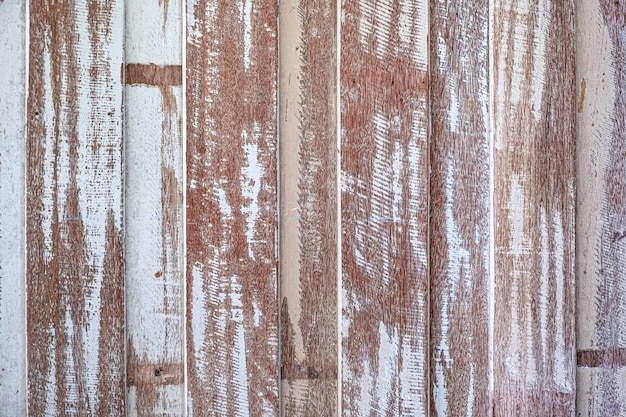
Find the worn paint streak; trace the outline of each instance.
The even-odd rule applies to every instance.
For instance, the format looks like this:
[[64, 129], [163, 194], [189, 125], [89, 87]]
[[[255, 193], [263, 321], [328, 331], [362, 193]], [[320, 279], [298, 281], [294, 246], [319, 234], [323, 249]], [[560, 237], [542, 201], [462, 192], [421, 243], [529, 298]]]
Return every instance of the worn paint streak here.
[[[426, 415], [429, 407], [428, 361], [428, 166], [429, 154], [427, 136], [428, 116], [427, 40], [428, 24], [428, 6], [425, 1], [344, 1], [342, 9], [341, 45], [341, 142], [342, 218], [343, 364], [343, 414], [347, 416], [372, 415]], [[412, 43], [407, 48], [402, 45], [407, 41]]]
[[13, 416], [26, 415], [27, 400], [26, 395], [26, 343], [24, 265], [24, 193], [25, 183], [24, 168], [25, 152], [24, 135], [25, 113], [25, 39], [26, 23], [24, 2], [12, 0], [0, 4], [0, 60], [2, 64], [0, 80], [0, 161], [0, 364], [0, 401], [4, 413]]
[[188, 411], [190, 415], [266, 416], [278, 414], [278, 380], [277, 225], [276, 129], [277, 118], [277, 3], [273, 0], [254, 1], [247, 15], [245, 1], [223, 2], [200, 0], [187, 3], [187, 235], [187, 281]]
[[[297, 274], [283, 273], [281, 277], [284, 311], [282, 332], [287, 331], [291, 337], [282, 337], [281, 367], [283, 382], [283, 414], [291, 416], [337, 415], [337, 372], [338, 362], [337, 339], [337, 221], [336, 90], [336, 1], [324, 2], [302, 0], [283, 5], [293, 13], [281, 13], [281, 22], [298, 28], [296, 32], [281, 41], [282, 61], [286, 63], [287, 73], [283, 74], [283, 85], [281, 117], [282, 140], [291, 142], [282, 147], [282, 194], [287, 202], [282, 211], [284, 217], [290, 216], [290, 201], [297, 209], [298, 221], [286, 222], [281, 232], [283, 237], [295, 233], [297, 247], [288, 247], [288, 238], [284, 242], [281, 251], [281, 262], [297, 264]], [[295, 67], [289, 72], [290, 63]]]
[[431, 114], [430, 243], [430, 300], [431, 322], [430, 327], [431, 369], [431, 414], [441, 416], [489, 416], [488, 322], [489, 248], [489, 156], [488, 105], [489, 97], [488, 74], [488, 1], [470, 3], [442, 0], [431, 3], [431, 101]]
[[586, 80], [583, 78], [581, 78], [580, 96], [579, 97], [577, 112], [580, 113], [582, 112], [584, 108], [585, 93], [586, 87]]
[[577, 68], [579, 77], [585, 80], [585, 98], [578, 115], [578, 128], [581, 151], [579, 165], [581, 173], [581, 190], [578, 208], [579, 217], [578, 240], [578, 284], [581, 289], [578, 308], [579, 322], [578, 327], [579, 349], [589, 352], [579, 357], [579, 362], [586, 358], [589, 365], [597, 365], [594, 369], [579, 368], [579, 382], [581, 389], [578, 401], [580, 413], [602, 416], [623, 415], [626, 411], [624, 367], [622, 351], [626, 346], [626, 339], [623, 330], [626, 319], [623, 305], [626, 301], [626, 276], [624, 272], [624, 232], [626, 224], [624, 192], [626, 188], [624, 177], [626, 126], [626, 101], [624, 90], [626, 86], [626, 69], [623, 64], [626, 59], [626, 3], [602, 0], [598, 1], [580, 2], [578, 16], [579, 27]]
[[573, 415], [575, 411], [574, 264], [575, 140], [574, 114], [576, 109], [574, 71], [574, 2], [540, 1], [536, 3], [496, 0], [494, 4], [493, 33], [493, 81], [494, 99], [491, 116], [494, 121], [494, 214], [495, 223], [494, 272], [495, 288], [494, 351], [494, 386], [492, 412], [497, 415]]
[[28, 308], [27, 317], [28, 343], [29, 415], [84, 415], [115, 416], [124, 414], [123, 271], [122, 216], [122, 87], [118, 72], [122, 64], [123, 10], [121, 2], [94, 3], [89, 6], [35, 1], [30, 4], [30, 43], [29, 90], [27, 112], [27, 262]]

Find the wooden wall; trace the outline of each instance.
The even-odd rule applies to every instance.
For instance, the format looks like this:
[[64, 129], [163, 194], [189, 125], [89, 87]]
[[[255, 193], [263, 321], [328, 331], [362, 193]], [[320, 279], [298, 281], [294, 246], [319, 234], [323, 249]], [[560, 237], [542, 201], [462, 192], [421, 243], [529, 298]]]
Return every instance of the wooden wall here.
[[46, 0], [0, 0], [0, 416], [585, 416], [626, 416], [626, 115], [626, 2], [610, 0], [341, 0], [113, 0], [87, 3]]

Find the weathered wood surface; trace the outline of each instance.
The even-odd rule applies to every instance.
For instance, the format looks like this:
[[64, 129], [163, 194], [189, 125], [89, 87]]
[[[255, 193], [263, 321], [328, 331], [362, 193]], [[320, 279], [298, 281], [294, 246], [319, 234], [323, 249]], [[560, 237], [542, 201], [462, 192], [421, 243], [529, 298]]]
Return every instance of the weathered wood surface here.
[[427, 133], [428, 123], [428, 2], [421, 0], [403, 1], [345, 0], [343, 4], [341, 24], [341, 172], [342, 260], [342, 328], [343, 416], [377, 415], [427, 415], [429, 407], [429, 371], [428, 218], [428, 193], [429, 150]]
[[6, 0], [0, 3], [0, 61], [2, 65], [0, 72], [0, 365], [0, 403], [2, 407], [1, 413], [12, 416], [26, 415], [26, 325], [24, 320], [25, 310], [24, 249], [24, 190], [25, 184], [24, 169], [25, 147], [24, 138], [26, 78], [25, 74], [26, 32], [25, 3], [18, 0]]
[[609, 416], [626, 415], [626, 315], [624, 308], [626, 301], [626, 276], [624, 259], [626, 220], [626, 179], [624, 172], [626, 161], [626, 3], [613, 1], [579, 0], [577, 4], [577, 78], [578, 90], [577, 127], [578, 145], [577, 266], [577, 322], [578, 376], [577, 416]]
[[452, 0], [431, 1], [430, 27], [431, 137], [430, 218], [430, 272], [431, 330], [430, 335], [431, 369], [431, 416], [489, 416], [489, 362], [490, 206], [489, 89], [488, 33], [489, 9], [487, 0], [471, 2]]
[[575, 152], [575, 110], [574, 1], [540, 0], [536, 2], [495, 0], [493, 11], [492, 126], [494, 162], [493, 172], [494, 262], [493, 414], [498, 416], [521, 415], [573, 415], [575, 410], [575, 289], [574, 280]]
[[183, 416], [185, 411], [184, 364], [184, 257], [183, 190], [182, 101], [182, 41], [181, 2], [172, 0], [161, 2], [134, 0], [126, 0], [125, 40], [126, 62], [125, 83], [125, 153], [126, 181], [125, 185], [126, 241], [126, 284], [128, 416]]
[[29, 83], [27, 110], [26, 197], [26, 227], [28, 308], [27, 313], [29, 414], [35, 416], [82, 415], [119, 416], [124, 414], [125, 401], [124, 326], [124, 274], [122, 190], [122, 127], [123, 1], [92, 3], [64, 3], [37, 0], [30, 2]]
[[281, 153], [280, 165], [281, 179], [281, 348], [282, 408], [284, 416], [338, 416], [338, 388], [337, 243], [337, 91], [337, 65], [336, 46], [337, 10], [335, 1], [292, 0], [281, 3], [280, 21], [281, 33], [281, 107], [280, 111]]
[[278, 414], [277, 181], [276, 151], [277, 141], [277, 65], [278, 57], [277, 30], [278, 10], [276, 0], [204, 1], [187, 2], [186, 96], [187, 112], [187, 317], [188, 409], [190, 415], [241, 415], [262, 416]]

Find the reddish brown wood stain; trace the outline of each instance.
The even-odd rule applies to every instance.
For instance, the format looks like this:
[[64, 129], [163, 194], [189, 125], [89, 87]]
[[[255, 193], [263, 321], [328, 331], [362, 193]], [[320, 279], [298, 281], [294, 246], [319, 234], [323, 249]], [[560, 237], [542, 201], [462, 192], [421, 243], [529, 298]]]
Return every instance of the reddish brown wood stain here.
[[[30, 3], [30, 79], [27, 114], [28, 139], [27, 144], [27, 300], [29, 415], [86, 415], [115, 416], [124, 415], [123, 266], [123, 249], [121, 233], [121, 159], [122, 155], [121, 118], [121, 85], [111, 66], [120, 64], [110, 58], [110, 48], [121, 47], [121, 12], [117, 3], [92, 3], [88, 9], [70, 4], [38, 0]], [[80, 45], [77, 23], [86, 17], [88, 32], [79, 34], [89, 38], [89, 46]], [[101, 200], [106, 195], [106, 207], [85, 206], [80, 201]], [[90, 97], [86, 106], [78, 100], [86, 95]], [[88, 166], [80, 157], [90, 155]], [[87, 136], [82, 136], [79, 128], [87, 128]], [[97, 352], [85, 350], [91, 346], [97, 348]], [[96, 364], [88, 360], [96, 356]], [[48, 95], [53, 103], [45, 102]]]
[[[252, 1], [247, 12], [244, 2], [215, 2], [203, 0], [189, 2], [187, 6], [187, 176], [187, 324], [189, 413], [193, 415], [276, 415], [278, 411], [278, 370], [277, 247], [276, 131], [277, 119], [277, 4], [275, 0]], [[257, 186], [259, 192], [252, 196], [250, 190]]]
[[493, 376], [494, 380], [493, 411], [496, 416], [531, 415], [574, 415], [575, 411], [574, 242], [576, 89], [574, 63], [574, 1], [549, 1], [537, 3], [496, 1], [494, 13], [493, 85], [494, 179], [495, 274]]
[[412, 1], [405, 4], [347, 0], [343, 2], [341, 37], [341, 123], [342, 133], [341, 156], [342, 202], [343, 374], [343, 412], [347, 415], [426, 415], [428, 411], [428, 256], [427, 252], [428, 230], [428, 90], [426, 37], [428, 13], [426, 2]]
[[488, 330], [489, 254], [489, 160], [488, 103], [489, 99], [488, 72], [488, 1], [469, 2], [453, 1], [431, 2], [430, 31], [431, 127], [430, 229], [431, 325], [430, 339], [431, 355], [431, 414], [439, 416], [489, 416], [489, 334]]

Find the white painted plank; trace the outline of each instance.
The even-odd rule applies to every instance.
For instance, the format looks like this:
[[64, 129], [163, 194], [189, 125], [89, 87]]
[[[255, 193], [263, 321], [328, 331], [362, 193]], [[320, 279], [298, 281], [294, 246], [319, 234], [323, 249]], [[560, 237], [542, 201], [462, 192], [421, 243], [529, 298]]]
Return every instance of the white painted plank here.
[[0, 3], [0, 92], [0, 365], [0, 401], [2, 412], [12, 416], [26, 415], [26, 360], [25, 341], [26, 329], [24, 305], [25, 297], [24, 262], [24, 241], [25, 237], [24, 212], [24, 159], [25, 155], [24, 136], [26, 77], [25, 79], [25, 29], [26, 25], [25, 12], [25, 2], [18, 0], [6, 0]]
[[577, 116], [578, 180], [577, 223], [577, 374], [577, 416], [626, 416], [626, 312], [624, 308], [626, 301], [626, 265], [624, 255], [626, 248], [626, 198], [625, 154], [626, 124], [626, 69], [624, 65], [626, 58], [626, 3], [606, 0], [577, 0], [577, 89], [578, 97]]
[[185, 408], [184, 381], [184, 261], [182, 107], [182, 4], [175, 0], [164, 1], [126, 0], [126, 47], [125, 130], [126, 184], [126, 309], [127, 327], [128, 415], [183, 416]]

